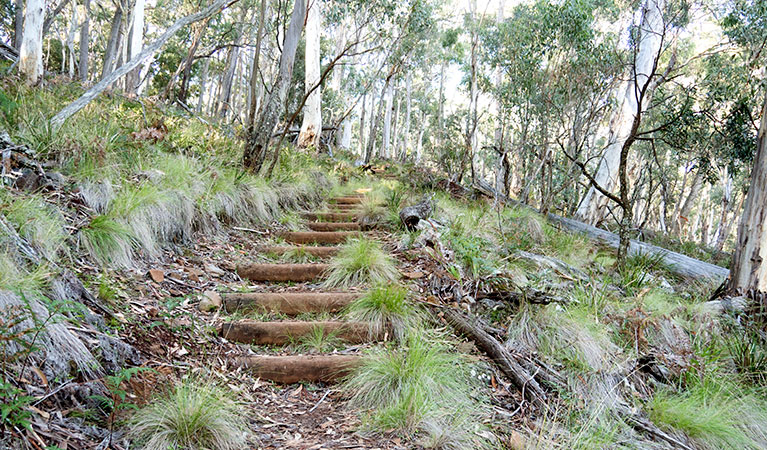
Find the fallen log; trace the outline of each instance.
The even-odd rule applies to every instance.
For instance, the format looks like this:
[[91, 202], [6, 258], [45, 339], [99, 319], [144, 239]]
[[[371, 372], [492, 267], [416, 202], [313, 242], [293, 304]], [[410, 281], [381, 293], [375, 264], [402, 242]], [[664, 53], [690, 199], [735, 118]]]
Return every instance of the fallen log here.
[[[725, 268], [689, 257], [685, 255], [643, 242], [632, 239], [628, 250], [630, 255], [639, 254], [646, 254], [656, 256], [660, 255], [671, 272], [679, 276], [689, 279], [698, 279], [703, 278], [721, 281], [729, 276], [729, 270]], [[602, 243], [610, 247], [617, 249], [619, 245], [619, 238], [617, 234], [571, 219], [549, 213], [547, 217], [550, 221], [572, 232], [582, 233], [591, 239]], [[531, 207], [497, 192], [489, 184], [477, 180], [474, 185], [475, 190], [491, 198], [497, 199], [501, 202], [520, 206], [535, 210]]]
[[348, 343], [356, 344], [380, 340], [380, 336], [371, 335], [369, 324], [361, 322], [321, 321], [293, 321], [265, 322], [250, 320], [241, 320], [236, 322], [224, 323], [219, 327], [219, 334], [226, 339], [231, 341], [259, 345], [284, 345], [298, 341], [305, 337], [321, 331], [324, 336], [331, 336]]
[[329, 222], [348, 222], [356, 220], [359, 214], [351, 212], [310, 212], [308, 213], [304, 213], [303, 217], [309, 220]]
[[362, 294], [344, 293], [328, 293], [303, 292], [299, 293], [231, 293], [223, 295], [223, 305], [226, 312], [244, 311], [277, 312], [289, 315], [297, 315], [302, 313], [319, 312], [337, 312], [358, 298]]
[[235, 365], [254, 371], [255, 375], [263, 379], [285, 384], [301, 382], [335, 382], [348, 374], [361, 363], [362, 359], [359, 355], [321, 355], [315, 356], [301, 355], [299, 356], [248, 356], [235, 359]]
[[311, 222], [307, 224], [307, 227], [314, 231], [360, 231], [360, 226], [358, 223], [350, 222]]
[[421, 220], [429, 218], [433, 211], [433, 203], [430, 196], [426, 195], [422, 200], [422, 201], [414, 205], [409, 206], [402, 209], [399, 214], [400, 219], [408, 230], [414, 230]]
[[264, 281], [283, 282], [290, 281], [299, 282], [312, 281], [322, 277], [329, 268], [328, 264], [257, 264], [242, 264], [237, 267], [237, 273], [241, 278], [256, 281]]
[[313, 231], [311, 232], [286, 232], [278, 234], [280, 237], [289, 242], [300, 244], [337, 244], [346, 242], [348, 239], [361, 236], [359, 232], [338, 231], [334, 232], [321, 232]]
[[499, 368], [525, 396], [528, 400], [540, 406], [545, 406], [546, 394], [538, 383], [502, 344], [479, 326], [470, 318], [457, 310], [449, 308], [441, 310], [448, 323], [454, 327], [457, 332], [472, 340], [478, 348], [491, 357]]
[[303, 253], [320, 258], [328, 258], [336, 255], [339, 249], [338, 247], [318, 246], [264, 246], [259, 248], [258, 251], [262, 253], [281, 255], [293, 252], [298, 254]]

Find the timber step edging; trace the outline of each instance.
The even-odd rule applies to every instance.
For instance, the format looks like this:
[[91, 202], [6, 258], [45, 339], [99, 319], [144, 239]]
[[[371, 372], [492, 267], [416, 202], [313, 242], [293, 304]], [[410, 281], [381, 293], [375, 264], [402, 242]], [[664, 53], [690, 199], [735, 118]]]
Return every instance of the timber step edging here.
[[314, 263], [300, 264], [274, 264], [246, 263], [237, 266], [237, 273], [241, 278], [253, 281], [262, 281], [285, 282], [291, 281], [298, 282], [313, 281], [322, 278], [330, 266], [327, 264]]
[[286, 254], [292, 252], [302, 252], [306, 254], [320, 258], [328, 258], [334, 256], [338, 253], [339, 247], [335, 246], [321, 246], [299, 245], [294, 246], [263, 246], [256, 249], [261, 253], [268, 253], [280, 255]]
[[282, 232], [277, 235], [286, 241], [297, 244], [338, 244], [343, 243], [352, 238], [356, 238], [361, 237], [361, 233], [354, 231], [312, 231], [308, 232]]
[[321, 330], [325, 336], [332, 335], [345, 343], [356, 344], [379, 341], [381, 336], [371, 335], [369, 323], [363, 322], [325, 321], [288, 321], [266, 322], [245, 319], [234, 322], [226, 322], [221, 324], [219, 328], [219, 335], [230, 341], [258, 345], [284, 345], [293, 343], [305, 336], [315, 333], [317, 329]]
[[332, 355], [301, 355], [279, 356], [249, 356], [239, 357], [234, 360], [234, 365], [253, 372], [259, 378], [283, 384], [290, 384], [300, 382], [334, 382], [340, 380], [361, 364], [363, 358], [358, 355], [347, 355], [336, 354]]
[[360, 231], [360, 224], [353, 222], [310, 222], [305, 225], [309, 228], [314, 231]]
[[292, 316], [303, 313], [322, 312], [337, 312], [362, 296], [362, 293], [324, 292], [301, 292], [289, 293], [229, 293], [222, 296], [224, 310], [228, 312], [243, 311], [277, 312]]
[[319, 212], [307, 212], [302, 214], [303, 217], [309, 220], [317, 221], [334, 222], [351, 222], [357, 220], [360, 214], [356, 212], [342, 212], [323, 211]]

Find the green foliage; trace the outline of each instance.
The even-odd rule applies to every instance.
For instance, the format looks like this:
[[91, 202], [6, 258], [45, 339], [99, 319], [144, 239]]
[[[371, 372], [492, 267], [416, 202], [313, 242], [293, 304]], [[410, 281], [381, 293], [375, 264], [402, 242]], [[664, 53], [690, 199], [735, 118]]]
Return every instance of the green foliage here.
[[409, 298], [408, 289], [398, 284], [390, 283], [376, 286], [346, 307], [346, 315], [350, 320], [368, 322], [371, 336], [382, 336], [384, 331], [389, 332], [398, 340], [402, 340], [409, 331], [419, 327], [422, 317], [420, 311]]
[[338, 337], [338, 332], [336, 331], [327, 332], [322, 326], [313, 326], [310, 333], [309, 333], [296, 340], [294, 344], [299, 351], [305, 351], [311, 353], [328, 353], [337, 348], [341, 345], [341, 341]]
[[156, 398], [148, 405], [136, 411], [129, 423], [129, 435], [146, 450], [165, 450], [171, 448], [226, 450], [233, 450], [245, 447], [247, 424], [241, 406], [223, 389], [208, 383], [187, 379], [177, 385], [166, 394]]
[[132, 237], [127, 227], [119, 223], [115, 220], [105, 215], [99, 215], [92, 218], [89, 224], [80, 230], [80, 237], [85, 248], [89, 253], [99, 264], [106, 265], [114, 264], [125, 265], [130, 265], [131, 257], [131, 247]]
[[29, 420], [32, 415], [28, 407], [36, 398], [26, 395], [25, 396], [23, 391], [15, 386], [5, 379], [5, 374], [0, 380], [0, 429], [7, 427], [18, 427], [27, 428], [31, 425]]
[[621, 286], [624, 287], [629, 295], [634, 295], [648, 285], [653, 279], [653, 273], [666, 270], [665, 261], [663, 255], [659, 253], [655, 255], [645, 254], [637, 254], [627, 257], [625, 266], [620, 273], [621, 281]]
[[337, 255], [330, 263], [330, 268], [324, 284], [329, 287], [345, 287], [367, 283], [384, 283], [396, 280], [399, 276], [393, 258], [385, 253], [377, 241], [365, 238], [351, 240], [342, 246]]

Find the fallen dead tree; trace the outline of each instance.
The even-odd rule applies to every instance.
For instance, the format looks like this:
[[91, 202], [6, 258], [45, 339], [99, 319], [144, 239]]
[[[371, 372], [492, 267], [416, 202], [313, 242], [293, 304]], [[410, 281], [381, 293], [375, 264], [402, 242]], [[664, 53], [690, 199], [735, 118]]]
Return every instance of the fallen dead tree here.
[[[661, 256], [671, 272], [679, 276], [690, 279], [709, 279], [722, 282], [729, 274], [729, 270], [725, 268], [689, 257], [685, 255], [643, 242], [631, 239], [629, 249], [629, 254], [645, 254], [655, 256]], [[549, 213], [547, 219], [570, 231], [584, 234], [591, 239], [617, 249], [619, 244], [619, 238], [617, 234], [571, 219]], [[501, 202], [521, 206], [532, 209], [534, 208], [509, 198], [497, 192], [489, 185], [481, 181], [476, 181], [474, 187], [477, 192]]]

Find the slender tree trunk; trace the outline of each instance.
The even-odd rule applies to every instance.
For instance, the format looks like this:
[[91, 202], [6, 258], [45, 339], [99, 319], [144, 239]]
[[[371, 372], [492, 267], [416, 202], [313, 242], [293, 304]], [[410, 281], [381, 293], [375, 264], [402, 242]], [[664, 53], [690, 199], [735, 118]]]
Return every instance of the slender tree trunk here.
[[80, 39], [79, 60], [78, 69], [81, 82], [87, 83], [89, 75], [89, 62], [90, 28], [90, 0], [84, 0], [84, 17], [83, 24], [80, 31]]
[[690, 214], [700, 195], [703, 185], [704, 180], [700, 170], [697, 170], [693, 180], [690, 192], [680, 208], [677, 220], [677, 233], [681, 234], [684, 228], [683, 221], [686, 223], [689, 219]]
[[184, 63], [184, 67], [182, 73], [182, 79], [179, 91], [178, 98], [182, 103], [186, 103], [188, 94], [189, 83], [191, 76], [191, 71], [195, 60], [195, 56], [206, 30], [207, 30], [208, 21], [205, 21], [198, 24], [195, 28], [195, 33]]
[[[642, 19], [639, 29], [638, 51], [633, 64], [633, 74], [626, 84], [619, 109], [614, 113], [611, 123], [607, 147], [604, 152], [594, 179], [603, 188], [608, 191], [613, 191], [618, 181], [618, 171], [621, 153], [631, 131], [635, 116], [641, 113], [650, 99], [650, 90], [646, 88], [650, 82], [650, 78], [655, 71], [663, 40], [664, 28], [663, 12], [665, 8], [665, 0], [645, 0], [642, 5]], [[576, 213], [576, 218], [594, 226], [605, 217], [608, 199], [592, 185], [582, 200]], [[639, 92], [645, 88], [647, 95], [638, 103]]]
[[366, 144], [365, 137], [365, 123], [366, 111], [367, 95], [368, 94], [364, 93], [362, 99], [362, 109], [360, 117], [359, 132], [359, 152], [361, 156], [365, 153]]
[[[227, 59], [226, 73], [222, 74], [221, 89], [220, 95], [218, 101], [218, 117], [222, 119], [226, 117], [230, 106], [232, 86], [236, 69], [239, 59], [239, 48], [236, 46], [232, 46], [230, 50]], [[239, 43], [239, 39], [237, 39], [237, 43]]]
[[763, 102], [761, 123], [758, 133], [757, 151], [752, 172], [750, 185], [738, 230], [737, 240], [731, 268], [731, 273], [729, 289], [740, 292], [753, 291], [761, 293], [767, 292], [767, 263], [763, 264], [767, 259], [767, 94]]
[[209, 66], [210, 64], [210, 58], [205, 58], [202, 67], [201, 77], [200, 84], [200, 90], [196, 108], [196, 113], [201, 113], [203, 109], [205, 95], [207, 86]]
[[385, 97], [385, 111], [383, 127], [383, 131], [381, 155], [384, 158], [390, 158], [390, 152], [391, 126], [393, 103], [393, 87], [389, 84]]
[[18, 65], [20, 73], [25, 80], [27, 84], [34, 85], [41, 81], [43, 74], [43, 54], [42, 27], [45, 9], [45, 0], [27, 0], [22, 41], [20, 47]]
[[411, 72], [408, 72], [406, 79], [406, 109], [405, 126], [401, 160], [405, 160], [407, 157], [408, 151], [410, 147], [410, 130], [411, 126], [412, 104], [412, 77]]
[[116, 9], [111, 22], [110, 34], [109, 36], [104, 58], [101, 77], [103, 79], [110, 74], [113, 70], [114, 63], [117, 55], [123, 11], [122, 2], [116, 2]]
[[[418, 163], [421, 161], [422, 156], [423, 140], [423, 136], [426, 130], [426, 126], [420, 126], [418, 136], [416, 144], [416, 149], [415, 162]], [[426, 118], [426, 113], [422, 111], [421, 118], [421, 123], [423, 124]]]
[[250, 89], [253, 94], [250, 100], [246, 122], [248, 135], [254, 134], [255, 121], [257, 114], [259, 96], [255, 95], [261, 86], [260, 77], [260, 56], [265, 24], [267, 0], [261, 0], [259, 8], [259, 20], [256, 39], [256, 46], [254, 50], [254, 55], [250, 78]]
[[445, 63], [444, 58], [441, 63], [440, 70], [440, 81], [438, 98], [437, 121], [438, 126], [437, 131], [437, 146], [441, 148], [444, 143], [444, 83], [446, 63]]
[[[132, 16], [130, 36], [130, 46], [128, 55], [128, 59], [132, 59], [142, 51], [143, 44], [145, 17], [145, 0], [136, 0], [132, 12]], [[141, 65], [128, 74], [126, 78], [126, 92], [131, 93], [137, 93], [139, 88], [141, 72]]]
[[23, 0], [16, 0], [15, 3], [14, 28], [14, 38], [13, 43], [14, 47], [17, 51], [20, 50], [23, 36], [24, 16], [24, 5]]
[[393, 112], [391, 139], [391, 150], [389, 156], [391, 158], [397, 158], [399, 149], [398, 146], [400, 129], [399, 118], [400, 114], [401, 98], [398, 91], [395, 91], [396, 103]]
[[389, 73], [382, 88], [378, 104], [378, 110], [373, 118], [373, 107], [371, 104], [371, 122], [370, 131], [368, 135], [368, 142], [364, 160], [365, 164], [369, 164], [374, 155], [374, 149], [376, 142], [376, 131], [382, 119], [384, 103], [385, 103], [384, 99], [388, 90], [394, 71], [394, 67]]
[[72, 4], [72, 12], [69, 31], [67, 35], [66, 45], [68, 52], [68, 75], [70, 79], [75, 79], [75, 59], [76, 61], [74, 43], [77, 30], [78, 21], [76, 4]]
[[243, 160], [244, 167], [252, 172], [257, 173], [261, 170], [267, 154], [270, 139], [277, 122], [284, 112], [288, 88], [292, 75], [296, 51], [306, 15], [306, 0], [295, 0], [290, 22], [283, 43], [283, 49], [280, 58], [279, 70], [271, 91], [267, 99], [257, 126], [247, 140]]
[[318, 150], [322, 131], [321, 100], [321, 88], [319, 87], [311, 91], [320, 81], [321, 73], [320, 63], [321, 11], [320, 6], [322, 2], [318, 0], [310, 0], [311, 4], [307, 14], [305, 48], [305, 77], [304, 81], [305, 93], [311, 92], [306, 100], [303, 110], [303, 119], [298, 138], [298, 148], [314, 147]]

